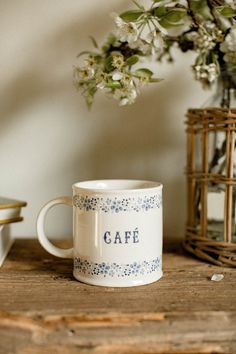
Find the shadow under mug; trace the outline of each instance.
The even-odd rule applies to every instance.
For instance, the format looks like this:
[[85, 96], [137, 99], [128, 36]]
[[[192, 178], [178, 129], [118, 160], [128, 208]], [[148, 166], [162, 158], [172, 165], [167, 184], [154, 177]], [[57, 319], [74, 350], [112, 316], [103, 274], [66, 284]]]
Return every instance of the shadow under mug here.
[[[37, 221], [37, 228], [38, 238], [42, 246], [50, 253], [58, 257], [74, 259], [74, 266], [73, 275], [77, 280], [94, 285], [118, 287], [137, 286], [154, 282], [162, 277], [162, 185], [158, 182], [134, 180], [98, 180], [74, 183], [73, 187], [73, 197], [59, 197], [49, 202], [41, 209]], [[53, 245], [48, 239], [44, 230], [45, 218], [48, 211], [57, 204], [65, 204], [73, 207], [73, 249], [62, 249]]]

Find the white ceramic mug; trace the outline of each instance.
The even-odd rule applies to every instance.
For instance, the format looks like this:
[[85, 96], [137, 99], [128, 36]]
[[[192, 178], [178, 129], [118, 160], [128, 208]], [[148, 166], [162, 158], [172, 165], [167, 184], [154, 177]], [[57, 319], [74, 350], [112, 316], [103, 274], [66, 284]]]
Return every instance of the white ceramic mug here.
[[[74, 276], [77, 280], [95, 285], [121, 287], [142, 285], [154, 282], [162, 277], [162, 185], [156, 182], [133, 180], [99, 180], [74, 183], [73, 188], [73, 197], [61, 197], [48, 202], [40, 211], [37, 222], [37, 230], [40, 243], [48, 252], [58, 257], [74, 259]], [[61, 249], [53, 245], [48, 239], [44, 231], [45, 218], [48, 210], [57, 204], [65, 204], [73, 207], [73, 249]]]

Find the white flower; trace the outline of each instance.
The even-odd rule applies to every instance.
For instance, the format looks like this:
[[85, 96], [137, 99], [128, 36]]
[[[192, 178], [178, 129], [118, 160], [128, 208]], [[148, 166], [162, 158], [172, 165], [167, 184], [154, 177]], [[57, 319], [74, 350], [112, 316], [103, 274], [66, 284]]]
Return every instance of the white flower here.
[[88, 67], [84, 67], [80, 68], [80, 67], [75, 68], [74, 75], [75, 75], [75, 79], [79, 81], [87, 81], [93, 78], [95, 73], [95, 71], [92, 67], [86, 66]]
[[148, 43], [152, 45], [155, 52], [162, 53], [163, 51], [164, 45], [164, 41], [162, 36], [160, 32], [157, 33], [154, 29], [154, 31], [152, 31], [147, 35], [146, 40]]
[[113, 94], [113, 98], [114, 98], [120, 101], [120, 103], [119, 103], [121, 106], [134, 103], [136, 98], [138, 94], [136, 88], [132, 85], [128, 86], [130, 87], [125, 87], [121, 89], [117, 89]]
[[208, 80], [210, 83], [214, 82], [218, 75], [218, 69], [215, 63], [212, 63], [208, 65]]
[[233, 26], [230, 31], [225, 38], [225, 40], [220, 46], [220, 50], [225, 53], [230, 52], [236, 52], [236, 26]]
[[124, 86], [132, 88], [134, 87], [134, 83], [132, 77], [133, 76], [128, 73], [124, 73], [122, 76], [122, 77], [121, 81]]
[[212, 63], [208, 65], [205, 64], [201, 65], [197, 65], [193, 66], [194, 74], [195, 72], [195, 77], [196, 79], [201, 81], [206, 84], [208, 84], [214, 82], [217, 77], [219, 73], [217, 65], [214, 63]]
[[106, 75], [103, 71], [99, 71], [99, 73], [98, 71], [95, 78], [96, 80], [96, 84], [97, 88], [102, 89], [104, 89], [106, 85]]
[[138, 83], [137, 83], [140, 87], [144, 86], [149, 83], [150, 79], [148, 76], [142, 76], [138, 79]]
[[225, 54], [224, 57], [224, 61], [228, 63], [232, 63], [232, 64], [236, 65], [236, 52], [229, 52]]
[[112, 80], [115, 81], [120, 81], [123, 85], [125, 87], [129, 87], [130, 89], [134, 87], [133, 79], [131, 74], [127, 72], [121, 72], [117, 70], [115, 70], [112, 74]]
[[207, 21], [204, 25], [203, 27], [201, 24], [197, 32], [191, 32], [187, 34], [187, 38], [192, 41], [193, 41], [195, 50], [199, 52], [203, 52], [210, 51], [215, 48], [216, 44], [223, 41], [224, 37], [223, 33], [214, 23]]
[[134, 88], [130, 90], [126, 93], [126, 97], [121, 98], [120, 103], [121, 106], [130, 104], [134, 103], [136, 98], [137, 98], [137, 92], [135, 88]]
[[197, 50], [204, 51], [208, 51], [212, 50], [215, 46], [216, 45], [215, 40], [212, 35], [209, 34], [204, 28], [200, 28], [198, 32], [193, 39], [194, 41], [194, 45], [196, 49]]
[[154, 30], [150, 32], [143, 38], [138, 38], [138, 40], [130, 44], [129, 45], [131, 49], [139, 49], [143, 54], [147, 56], [156, 54], [157, 52], [158, 54], [162, 53], [164, 46], [164, 41], [161, 33]]
[[85, 61], [86, 66], [92, 68], [94, 68], [96, 66], [97, 62], [94, 56], [89, 56]]
[[130, 43], [129, 45], [131, 49], [138, 49], [145, 55], [150, 55], [151, 53], [151, 48], [150, 43], [149, 43], [143, 39], [139, 38], [134, 42]]
[[225, 38], [225, 41], [220, 45], [220, 49], [224, 54], [225, 52], [224, 58], [225, 62], [231, 63], [234, 64], [236, 63], [236, 26], [232, 27], [230, 32], [229, 32]]
[[112, 74], [112, 79], [115, 81], [120, 81], [122, 79], [123, 75], [121, 72], [116, 70], [116, 72], [115, 70]]
[[119, 70], [120, 69], [124, 66], [124, 58], [122, 54], [118, 53], [119, 54], [113, 54], [112, 59], [112, 63], [113, 67]]
[[106, 82], [104, 81], [99, 82], [96, 86], [98, 87], [96, 88], [103, 89], [104, 89], [106, 85]]
[[163, 28], [157, 20], [155, 23], [155, 25], [160, 32], [165, 35], [168, 35], [168, 32], [164, 27]]
[[129, 99], [128, 98], [124, 98], [120, 100], [120, 104], [118, 105], [122, 106], [130, 104], [129, 103]]
[[128, 42], [129, 44], [134, 42], [137, 41], [139, 34], [136, 24], [132, 22], [128, 22], [128, 23], [122, 20], [122, 18], [115, 14], [113, 14], [114, 20], [118, 29], [117, 34], [118, 37], [121, 42]]

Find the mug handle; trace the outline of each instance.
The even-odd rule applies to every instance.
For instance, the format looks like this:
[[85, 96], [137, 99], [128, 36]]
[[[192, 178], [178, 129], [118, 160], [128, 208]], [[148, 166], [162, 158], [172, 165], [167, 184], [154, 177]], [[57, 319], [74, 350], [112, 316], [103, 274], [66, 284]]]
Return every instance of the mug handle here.
[[60, 204], [64, 204], [72, 207], [72, 198], [70, 197], [65, 196], [63, 197], [59, 197], [50, 201], [45, 205], [42, 208], [39, 213], [37, 220], [37, 232], [39, 241], [43, 248], [51, 254], [58, 257], [63, 258], [73, 258], [73, 248], [66, 249], [62, 249], [52, 244], [47, 237], [44, 230], [45, 224], [45, 219], [47, 214], [50, 209], [56, 205]]

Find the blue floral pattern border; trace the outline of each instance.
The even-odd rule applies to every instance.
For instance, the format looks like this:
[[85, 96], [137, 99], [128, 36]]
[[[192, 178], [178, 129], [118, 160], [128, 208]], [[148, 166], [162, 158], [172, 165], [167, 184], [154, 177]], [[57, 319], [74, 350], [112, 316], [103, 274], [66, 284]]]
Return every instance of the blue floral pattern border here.
[[157, 194], [153, 195], [146, 195], [142, 197], [128, 197], [124, 198], [110, 197], [90, 197], [86, 195], [85, 196], [81, 195], [77, 195], [73, 196], [73, 205], [78, 208], [84, 211], [102, 211], [106, 213], [110, 212], [113, 213], [136, 211], [134, 212], [148, 211], [152, 209], [157, 209], [161, 207], [162, 203], [162, 199], [161, 194]]
[[79, 257], [74, 258], [74, 269], [81, 273], [85, 275], [91, 275], [107, 277], [129, 277], [150, 274], [157, 271], [161, 269], [161, 256], [151, 260], [137, 261], [130, 263], [125, 264], [111, 263], [101, 262], [103, 263], [97, 263], [86, 260]]

